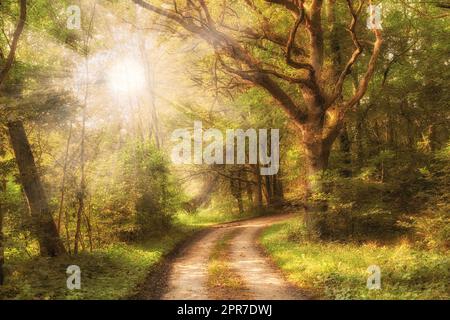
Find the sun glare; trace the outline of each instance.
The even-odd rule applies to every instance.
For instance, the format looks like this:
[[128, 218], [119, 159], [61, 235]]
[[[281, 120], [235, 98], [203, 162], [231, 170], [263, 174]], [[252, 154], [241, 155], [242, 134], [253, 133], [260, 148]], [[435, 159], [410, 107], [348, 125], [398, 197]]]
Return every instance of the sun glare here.
[[129, 58], [124, 59], [116, 62], [111, 68], [108, 73], [108, 85], [111, 91], [121, 94], [135, 94], [143, 90], [146, 82], [144, 68], [139, 62], [133, 59]]

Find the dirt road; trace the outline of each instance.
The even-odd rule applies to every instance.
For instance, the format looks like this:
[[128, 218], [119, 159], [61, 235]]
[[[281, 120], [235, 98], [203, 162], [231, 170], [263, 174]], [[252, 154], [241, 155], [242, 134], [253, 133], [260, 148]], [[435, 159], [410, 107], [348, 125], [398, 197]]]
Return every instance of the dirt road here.
[[230, 241], [230, 265], [235, 273], [243, 279], [247, 292], [241, 299], [305, 299], [300, 293], [285, 281], [281, 274], [264, 255], [257, 241], [258, 234], [264, 228], [279, 221], [287, 219], [291, 215], [278, 215], [276, 216], [264, 217], [222, 225], [211, 229], [193, 241], [180, 252], [171, 262], [164, 292], [160, 298], [165, 299], [181, 299], [206, 300], [211, 298], [208, 294], [207, 282], [208, 278], [208, 262], [212, 249], [217, 241], [226, 233], [236, 230], [235, 235]]

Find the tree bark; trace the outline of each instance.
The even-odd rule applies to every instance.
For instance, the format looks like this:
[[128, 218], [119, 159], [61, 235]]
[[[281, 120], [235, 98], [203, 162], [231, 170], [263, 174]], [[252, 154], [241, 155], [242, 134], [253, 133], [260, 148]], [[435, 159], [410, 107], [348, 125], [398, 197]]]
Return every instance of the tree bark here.
[[57, 256], [66, 253], [64, 246], [58, 234], [57, 229], [49, 208], [46, 195], [39, 176], [29, 142], [24, 129], [22, 121], [14, 121], [7, 124], [11, 142], [20, 174], [21, 181], [27, 198], [33, 222], [33, 230], [38, 239], [40, 247], [40, 252], [42, 256]]
[[278, 205], [282, 203], [284, 199], [281, 181], [279, 177], [280, 177], [280, 172], [278, 172], [278, 174], [272, 176], [272, 186], [273, 194], [273, 203]]
[[328, 206], [326, 198], [327, 189], [323, 180], [323, 174], [328, 167], [328, 163], [332, 142], [326, 143], [321, 137], [322, 130], [310, 126], [310, 129], [303, 132], [303, 146], [305, 151], [306, 159], [307, 178], [306, 193], [307, 198], [306, 203], [305, 218], [305, 222], [310, 238], [320, 237], [324, 232], [323, 224], [324, 220], [324, 216], [327, 210]]
[[[278, 190], [279, 196], [283, 202], [284, 200], [284, 186], [283, 182], [281, 178], [279, 178], [277, 179], [278, 183]], [[280, 172], [279, 171], [278, 175], [281, 176]]]
[[259, 167], [257, 166], [254, 167], [256, 177], [257, 179], [257, 205], [259, 210], [262, 210], [263, 206], [263, 194], [262, 187], [263, 189], [262, 182], [262, 178], [260, 174]]
[[89, 246], [91, 254], [93, 250], [93, 238], [92, 234], [91, 215], [91, 199], [89, 199], [88, 208], [88, 214], [84, 213], [85, 219], [88, 234]]
[[71, 254], [71, 245], [69, 228], [70, 222], [70, 215], [68, 211], [66, 209], [64, 212], [65, 221], [64, 222], [66, 236], [67, 248], [69, 254]]
[[356, 155], [356, 163], [359, 171], [362, 168], [364, 164], [364, 147], [363, 142], [364, 136], [364, 131], [363, 127], [364, 123], [364, 114], [360, 111], [359, 111], [356, 116], [356, 128], [355, 133]]
[[273, 196], [271, 180], [271, 176], [266, 175], [265, 177], [264, 175], [265, 189], [265, 193], [268, 206], [269, 204], [270, 206], [273, 202]]
[[63, 174], [61, 184], [61, 189], [60, 200], [58, 216], [57, 228], [58, 234], [61, 234], [61, 224], [63, 213], [64, 208], [65, 192], [65, 186], [67, 170], [68, 162], [69, 150], [71, 141], [72, 133], [72, 124], [71, 122], [69, 129], [69, 134], [66, 145], [63, 168]]
[[[246, 181], [248, 182], [245, 182], [247, 197], [249, 201], [251, 207], [252, 205], [253, 207], [253, 193], [252, 182], [250, 181]], [[248, 180], [248, 176], [247, 172], [244, 172], [244, 179], [247, 180]]]
[[242, 195], [242, 183], [240, 179], [241, 177], [240, 173], [238, 173], [238, 179], [235, 179], [231, 178], [230, 181], [230, 186], [232, 195], [233, 195], [237, 202], [238, 206], [239, 213], [242, 214], [244, 213], [244, 209]]
[[82, 109], [82, 126], [80, 150], [80, 169], [81, 173], [80, 184], [80, 190], [78, 194], [79, 206], [77, 212], [76, 228], [74, 248], [74, 254], [78, 254], [79, 248], [79, 242], [83, 240], [82, 238], [81, 231], [82, 218], [84, 210], [86, 193], [87, 189], [85, 173], [85, 152], [87, 111], [87, 108], [89, 93], [89, 45], [91, 37], [91, 33], [93, 28], [93, 23], [96, 10], [96, 3], [94, 2], [92, 13], [90, 19], [89, 24], [84, 42], [85, 62], [85, 73], [86, 77], [84, 101]]
[[20, 11], [19, 18], [17, 25], [10, 43], [10, 50], [8, 55], [4, 62], [2, 60], [2, 67], [0, 70], [0, 84], [1, 86], [6, 79], [13, 65], [19, 40], [25, 26], [27, 15], [27, 0], [19, 0]]
[[77, 212], [76, 221], [76, 227], [74, 243], [74, 254], [78, 254], [79, 250], [79, 246], [81, 239], [81, 229], [82, 217], [84, 209], [84, 194], [83, 196], [84, 191], [84, 187], [82, 187], [80, 192], [78, 194], [78, 198], [79, 204]]

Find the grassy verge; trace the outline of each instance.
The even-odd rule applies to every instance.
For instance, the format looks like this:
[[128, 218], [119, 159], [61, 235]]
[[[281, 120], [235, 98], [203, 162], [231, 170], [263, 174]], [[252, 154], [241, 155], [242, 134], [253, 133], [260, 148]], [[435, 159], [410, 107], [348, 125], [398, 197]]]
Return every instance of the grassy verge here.
[[[448, 254], [415, 249], [408, 243], [385, 245], [370, 243], [365, 244], [319, 243], [308, 243], [296, 240], [294, 235], [298, 222], [294, 220], [275, 225], [265, 230], [261, 237], [261, 242], [275, 262], [286, 274], [290, 281], [302, 288], [310, 291], [313, 295], [328, 299], [450, 299], [450, 258]], [[381, 269], [381, 290], [367, 290], [366, 283], [369, 275], [366, 270], [371, 265], [378, 265]]]
[[248, 298], [248, 292], [244, 286], [244, 283], [242, 279], [237, 273], [233, 271], [229, 263], [229, 249], [231, 240], [239, 230], [234, 230], [227, 233], [217, 242], [212, 251], [208, 265], [208, 283], [207, 283], [209, 294], [213, 299], [241, 299]]
[[209, 210], [199, 211], [197, 214], [190, 214], [184, 213], [177, 215], [176, 220], [178, 224], [183, 225], [187, 225], [195, 227], [205, 227], [217, 224], [243, 220], [263, 215], [270, 213], [270, 211], [265, 212], [251, 211], [247, 211], [243, 214], [217, 212]]
[[[188, 228], [174, 228], [162, 237], [148, 240], [135, 244], [120, 243], [101, 249], [95, 250], [91, 253], [84, 252], [76, 256], [67, 256], [54, 258], [28, 257], [13, 257], [7, 260], [8, 271], [6, 284], [0, 288], [0, 299], [118, 299], [132, 294], [137, 284], [144, 280], [150, 268], [161, 259], [163, 255], [173, 249], [178, 243], [194, 232]], [[67, 275], [66, 270], [69, 265], [78, 265], [81, 270], [81, 290], [68, 290], [66, 286]]]
[[[139, 283], [143, 282], [151, 268], [157, 263], [178, 244], [198, 230], [211, 224], [236, 220], [236, 216], [223, 214], [218, 216], [208, 212], [194, 215], [180, 215], [176, 217], [174, 227], [162, 236], [133, 244], [127, 243], [119, 243], [91, 252], [84, 252], [76, 256], [69, 256], [53, 258], [46, 258], [25, 255], [22, 250], [12, 249], [6, 252], [6, 284], [0, 287], [0, 300], [5, 299], [118, 299], [131, 296]], [[67, 275], [66, 270], [69, 265], [78, 265], [81, 269], [81, 290], [69, 291], [66, 286]]]

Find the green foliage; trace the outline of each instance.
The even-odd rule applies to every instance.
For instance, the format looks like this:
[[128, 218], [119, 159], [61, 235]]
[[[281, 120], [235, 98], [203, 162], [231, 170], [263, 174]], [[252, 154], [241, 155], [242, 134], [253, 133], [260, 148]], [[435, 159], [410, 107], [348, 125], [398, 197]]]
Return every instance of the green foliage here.
[[138, 230], [141, 235], [148, 235], [157, 232], [163, 232], [170, 226], [171, 220], [171, 216], [179, 209], [180, 203], [180, 193], [175, 184], [170, 174], [168, 166], [168, 161], [162, 151], [157, 148], [151, 143], [135, 144], [130, 144], [125, 150], [123, 158], [124, 158], [124, 180], [129, 183], [129, 188], [133, 190], [133, 198], [136, 214], [136, 223]]
[[274, 213], [268, 209], [267, 209], [262, 212], [254, 210], [246, 210], [243, 215], [232, 211], [231, 204], [226, 205], [226, 210], [222, 210], [216, 205], [212, 205], [211, 207], [200, 210], [198, 212], [194, 213], [179, 212], [175, 217], [176, 224], [189, 225], [199, 227], [203, 227], [210, 226], [216, 224], [224, 223], [248, 219], [254, 217], [272, 213]]
[[[235, 215], [215, 215], [211, 212], [196, 215], [178, 214], [174, 217], [175, 226], [169, 228], [162, 234], [143, 240], [131, 243], [118, 242], [95, 250], [91, 253], [85, 251], [77, 256], [69, 256], [54, 258], [42, 258], [25, 254], [22, 249], [15, 246], [10, 246], [6, 253], [6, 284], [0, 288], [0, 299], [120, 299], [133, 296], [152, 268], [157, 263], [179, 243], [201, 228], [214, 223], [234, 221]], [[70, 265], [79, 265], [82, 271], [82, 288], [79, 292], [66, 289], [66, 268]]]
[[401, 222], [405, 226], [411, 228], [415, 236], [419, 240], [418, 244], [426, 248], [447, 251], [450, 247], [450, 220], [449, 209], [447, 205], [447, 208], [425, 214], [410, 218], [409, 222]]
[[343, 178], [339, 172], [328, 172], [327, 176], [324, 178], [324, 182], [330, 186], [331, 192], [322, 197], [327, 200], [328, 206], [327, 214], [323, 215], [322, 222], [322, 237], [337, 240], [363, 239], [391, 237], [402, 230], [396, 223], [404, 211], [398, 204], [398, 199], [393, 194], [394, 190], [394, 186], [373, 181], [368, 181], [358, 178]]
[[[134, 244], [117, 243], [90, 253], [84, 252], [77, 256], [66, 256], [55, 258], [48, 258], [21, 256], [15, 255], [10, 250], [6, 255], [7, 282], [4, 286], [0, 286], [0, 299], [86, 299], [117, 299], [126, 298], [135, 294], [139, 284], [143, 282], [151, 268], [161, 260], [163, 256], [172, 250], [177, 243], [191, 235], [193, 229], [188, 226], [181, 228], [173, 228], [167, 231], [165, 235], [150, 239]], [[67, 277], [66, 270], [69, 265], [78, 265], [82, 270], [82, 290], [71, 291], [67, 289], [66, 284]]]
[[[329, 242], [310, 242], [298, 241], [292, 238], [292, 225], [299, 225], [298, 218], [285, 223], [272, 226], [263, 233], [261, 240], [263, 245], [277, 264], [284, 272], [289, 280], [301, 288], [307, 290], [313, 297], [332, 299], [449, 299], [450, 267], [450, 260], [448, 254], [418, 250], [404, 242], [396, 244], [382, 245], [373, 243], [355, 244], [344, 244]], [[366, 270], [370, 265], [378, 265], [381, 269], [381, 290], [369, 290], [366, 286], [366, 282], [369, 275]]]
[[423, 177], [423, 181], [422, 186], [414, 197], [416, 202], [421, 202], [420, 211], [413, 215], [406, 218], [399, 223], [412, 231], [418, 244], [429, 249], [434, 249], [446, 251], [450, 246], [450, 147], [448, 146], [439, 151], [433, 156], [433, 161], [427, 166], [419, 169]]

